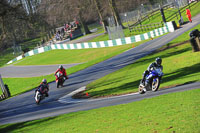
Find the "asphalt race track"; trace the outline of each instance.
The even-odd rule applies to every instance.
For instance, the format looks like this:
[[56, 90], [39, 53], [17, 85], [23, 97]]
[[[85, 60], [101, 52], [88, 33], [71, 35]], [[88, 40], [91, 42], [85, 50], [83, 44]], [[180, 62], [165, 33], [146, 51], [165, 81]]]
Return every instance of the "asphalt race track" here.
[[93, 100], [74, 102], [69, 102], [65, 103], [63, 102], [59, 102], [58, 99], [83, 86], [85, 86], [89, 83], [95, 80], [115, 71], [124, 67], [125, 66], [133, 63], [140, 58], [145, 56], [153, 52], [186, 31], [189, 30], [200, 23], [200, 14], [194, 18], [193, 17], [193, 22], [185, 25], [181, 28], [172, 33], [170, 33], [159, 38], [150, 41], [139, 46], [129, 50], [119, 55], [105, 61], [92, 66], [88, 68], [73, 74], [69, 76], [69, 79], [65, 83], [63, 88], [56, 88], [55, 82], [50, 83], [50, 89], [49, 94], [50, 96], [41, 102], [39, 106], [35, 104], [34, 97], [34, 90], [28, 92], [6, 100], [0, 102], [0, 125], [10, 123], [20, 122], [25, 121], [43, 118], [45, 117], [54, 116], [66, 113], [75, 112], [83, 110], [88, 110], [108, 106], [127, 103], [140, 100], [147, 98], [154, 97], [160, 95], [174, 92], [200, 88], [200, 84], [199, 82], [177, 87], [162, 90], [155, 92], [147, 92], [146, 94], [142, 95], [137, 94], [127, 95], [116, 97], [112, 97], [104, 99]]
[[[59, 64], [57, 65], [42, 65], [26, 66], [14, 66], [12, 65], [0, 68], [0, 73], [2, 77], [6, 78], [23, 77], [36, 77], [40, 76], [47, 75], [54, 73], [58, 68]], [[82, 63], [75, 63], [73, 64], [64, 64], [64, 65], [62, 64], [66, 69], [72, 67], [76, 65], [80, 64]]]

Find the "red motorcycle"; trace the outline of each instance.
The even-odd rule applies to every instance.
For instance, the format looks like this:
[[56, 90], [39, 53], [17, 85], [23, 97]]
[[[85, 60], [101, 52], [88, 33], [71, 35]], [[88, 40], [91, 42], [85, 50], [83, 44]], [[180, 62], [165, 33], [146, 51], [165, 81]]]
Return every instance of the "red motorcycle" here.
[[57, 88], [59, 88], [59, 86], [63, 87], [63, 84], [66, 79], [66, 77], [60, 72], [59, 72], [55, 75], [57, 76], [56, 83]]

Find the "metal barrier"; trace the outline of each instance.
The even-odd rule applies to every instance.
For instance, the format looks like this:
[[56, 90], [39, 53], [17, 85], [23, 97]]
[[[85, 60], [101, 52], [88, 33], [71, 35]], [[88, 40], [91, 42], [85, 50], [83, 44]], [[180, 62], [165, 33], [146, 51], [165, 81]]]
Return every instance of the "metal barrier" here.
[[136, 26], [131, 26], [129, 30], [131, 31], [129, 32], [135, 31], [133, 32], [140, 31], [138, 32], [143, 31], [141, 32], [146, 31], [150, 31], [150, 30], [159, 28], [164, 26], [164, 23], [160, 22], [159, 23], [155, 23], [142, 25]]

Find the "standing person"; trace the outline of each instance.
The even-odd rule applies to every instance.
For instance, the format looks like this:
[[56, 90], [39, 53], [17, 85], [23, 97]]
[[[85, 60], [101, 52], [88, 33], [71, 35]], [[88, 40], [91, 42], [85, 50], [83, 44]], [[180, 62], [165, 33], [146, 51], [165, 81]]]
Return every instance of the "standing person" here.
[[188, 18], [188, 19], [192, 24], [191, 14], [190, 10], [187, 8], [186, 10], [186, 14]]

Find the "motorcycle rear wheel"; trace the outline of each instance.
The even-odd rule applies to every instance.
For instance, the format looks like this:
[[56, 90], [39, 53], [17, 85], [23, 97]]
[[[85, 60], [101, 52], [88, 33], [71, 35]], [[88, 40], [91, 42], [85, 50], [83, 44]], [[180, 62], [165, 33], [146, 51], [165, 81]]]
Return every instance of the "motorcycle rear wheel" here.
[[139, 94], [144, 94], [146, 92], [143, 90], [143, 86], [142, 88], [140, 84], [138, 90]]

